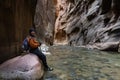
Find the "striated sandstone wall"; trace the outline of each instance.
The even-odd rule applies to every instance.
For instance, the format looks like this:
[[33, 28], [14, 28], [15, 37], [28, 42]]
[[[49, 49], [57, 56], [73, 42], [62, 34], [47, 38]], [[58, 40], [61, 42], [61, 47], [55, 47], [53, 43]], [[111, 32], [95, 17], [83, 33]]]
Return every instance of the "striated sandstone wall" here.
[[84, 45], [98, 43], [114, 42], [119, 41], [120, 37], [120, 22], [119, 18], [120, 12], [120, 0], [57, 0], [57, 5], [56, 10], [58, 14], [57, 17], [55, 24], [55, 30], [54, 43], [57, 44], [61, 44], [78, 45]]

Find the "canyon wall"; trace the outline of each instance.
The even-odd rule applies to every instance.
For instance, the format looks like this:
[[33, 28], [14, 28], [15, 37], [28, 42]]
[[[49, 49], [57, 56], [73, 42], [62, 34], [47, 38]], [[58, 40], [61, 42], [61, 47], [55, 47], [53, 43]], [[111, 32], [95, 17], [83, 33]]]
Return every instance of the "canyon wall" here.
[[55, 7], [57, 2], [55, 1], [57, 0], [38, 0], [37, 2], [35, 14], [34, 21], [38, 36], [39, 40], [43, 43], [45, 43], [49, 45], [53, 45], [53, 39], [54, 31], [54, 27], [56, 16], [56, 12]]
[[0, 27], [1, 25], [0, 32], [0, 52], [1, 54], [0, 59], [0, 63], [14, 56], [19, 55], [20, 48], [23, 40], [28, 33], [28, 29], [34, 24], [37, 31], [38, 37], [41, 42], [51, 45], [55, 44], [56, 45], [60, 44], [64, 45], [66, 45], [64, 44], [77, 46], [84, 45], [99, 43], [114, 42], [118, 42], [120, 38], [120, 21], [119, 17], [120, 13], [120, 1], [118, 0], [1, 0], [0, 3]]
[[56, 13], [57, 11], [57, 18], [55, 24], [54, 45], [55, 44], [66, 44], [78, 46], [83, 45], [98, 43], [115, 42], [120, 40], [120, 22], [119, 18], [120, 12], [120, 0], [57, 0]]
[[12, 57], [19, 55], [21, 53], [19, 53], [21, 46], [23, 40], [28, 33], [29, 28], [33, 25], [35, 9], [36, 5], [36, 0], [0, 0], [0, 63], [1, 63], [6, 60]]

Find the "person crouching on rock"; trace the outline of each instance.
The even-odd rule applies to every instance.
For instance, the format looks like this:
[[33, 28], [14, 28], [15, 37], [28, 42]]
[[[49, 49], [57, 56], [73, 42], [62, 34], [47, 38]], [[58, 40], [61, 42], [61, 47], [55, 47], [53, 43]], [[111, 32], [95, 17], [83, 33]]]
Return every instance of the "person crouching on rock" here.
[[41, 44], [41, 43], [37, 41], [36, 34], [36, 32], [34, 28], [31, 28], [29, 31], [29, 37], [27, 38], [28, 40], [29, 48], [29, 52], [34, 54], [38, 56], [42, 61], [45, 68], [45, 70], [50, 71], [54, 70], [48, 66], [47, 63], [46, 57], [38, 48]]

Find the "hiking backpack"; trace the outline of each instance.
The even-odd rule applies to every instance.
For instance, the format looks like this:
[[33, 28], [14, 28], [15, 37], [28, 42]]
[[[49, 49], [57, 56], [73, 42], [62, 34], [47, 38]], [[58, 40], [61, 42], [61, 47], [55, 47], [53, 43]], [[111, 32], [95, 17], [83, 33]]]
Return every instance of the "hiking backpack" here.
[[22, 49], [26, 51], [29, 50], [29, 46], [27, 38], [25, 38], [22, 44]]

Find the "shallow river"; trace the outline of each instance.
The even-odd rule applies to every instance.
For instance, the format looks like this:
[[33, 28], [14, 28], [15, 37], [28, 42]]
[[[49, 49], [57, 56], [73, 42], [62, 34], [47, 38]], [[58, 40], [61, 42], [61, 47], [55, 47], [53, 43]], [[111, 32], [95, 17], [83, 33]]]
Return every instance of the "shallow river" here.
[[119, 53], [111, 52], [106, 52], [95, 50], [91, 50], [83, 48], [78, 47], [62, 46], [52, 46], [54, 47], [50, 47], [50, 52], [52, 53], [51, 55], [47, 55], [47, 60], [49, 65], [55, 69], [51, 72], [47, 72], [45, 78], [45, 80], [120, 80], [120, 55]]

